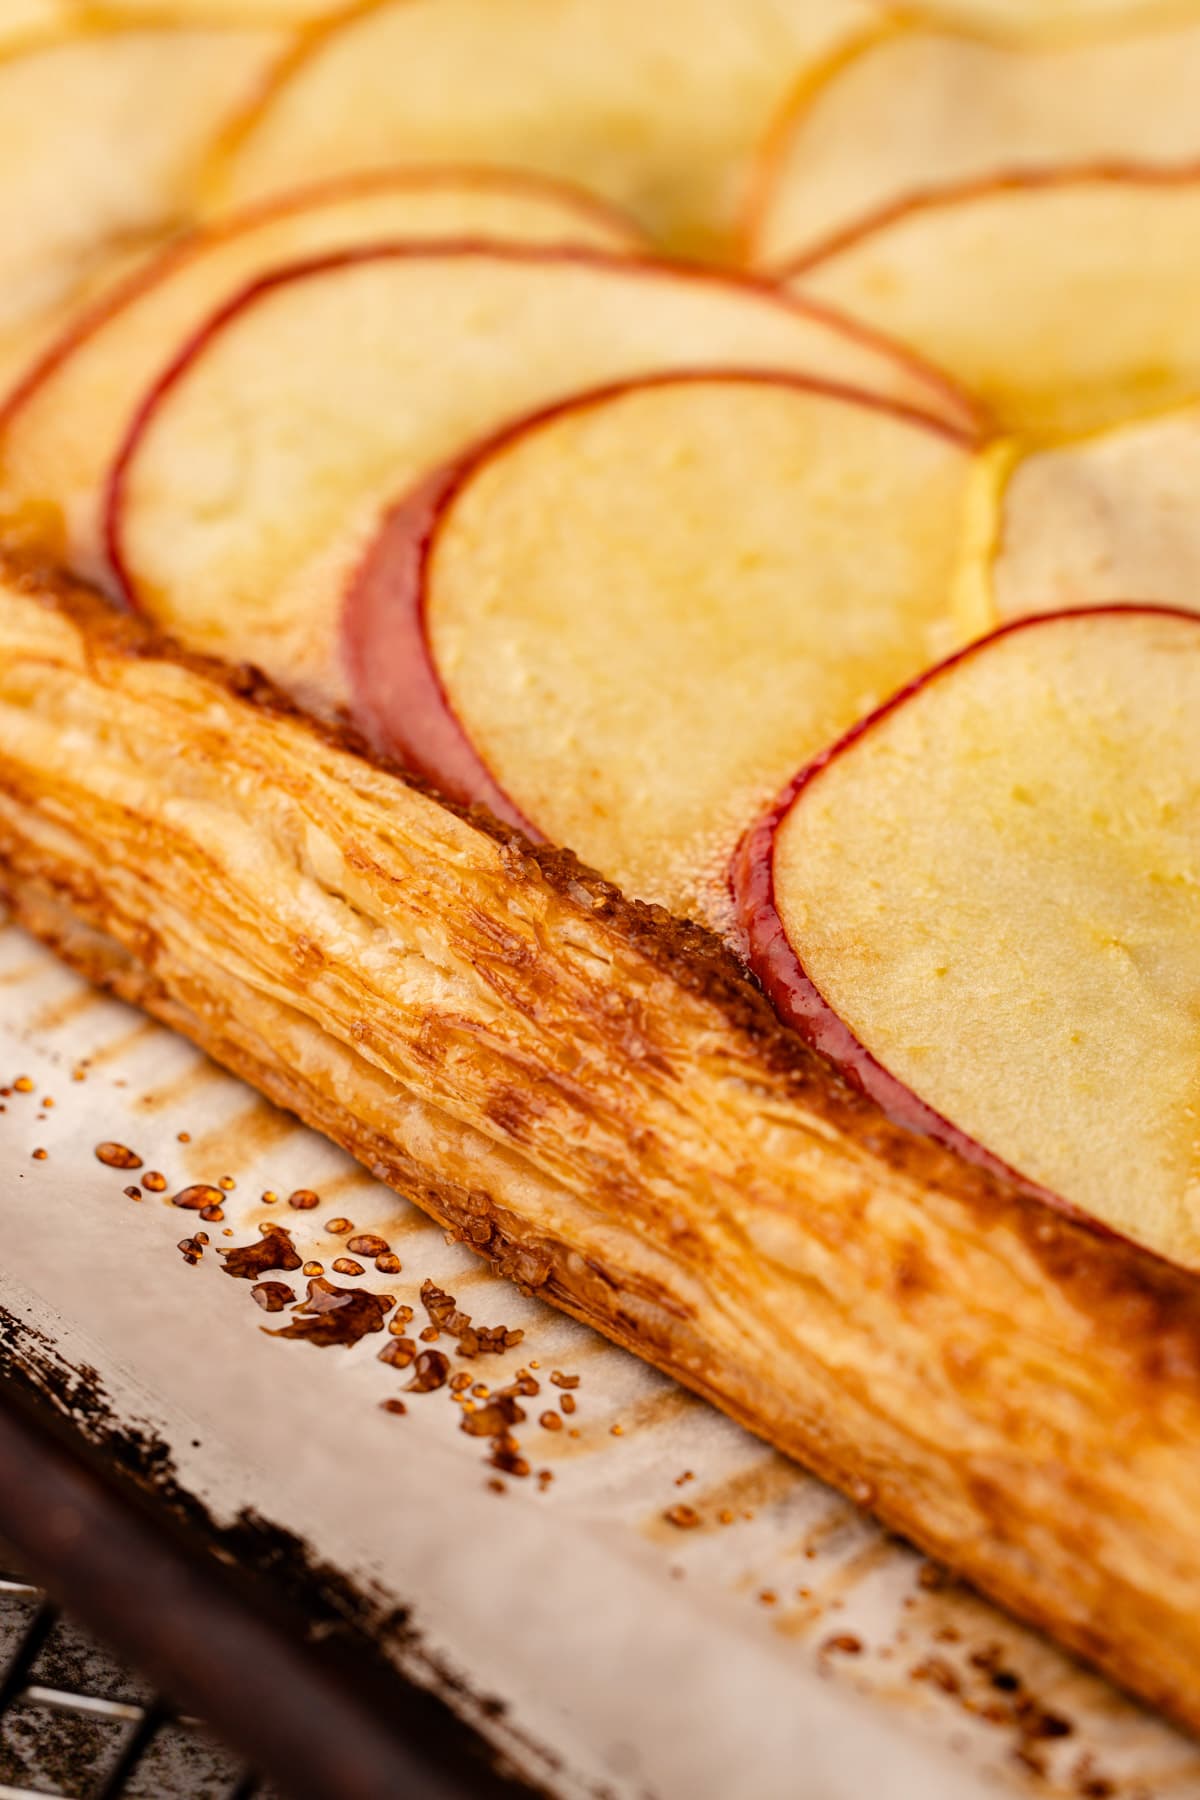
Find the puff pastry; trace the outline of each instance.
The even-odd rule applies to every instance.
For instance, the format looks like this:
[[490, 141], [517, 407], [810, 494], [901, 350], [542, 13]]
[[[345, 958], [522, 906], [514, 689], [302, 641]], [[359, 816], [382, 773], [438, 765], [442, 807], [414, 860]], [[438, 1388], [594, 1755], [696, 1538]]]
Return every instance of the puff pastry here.
[[1130, 1245], [1060, 1215], [889, 1122], [785, 1031], [728, 953], [706, 933], [625, 899], [562, 853], [532, 847], [485, 817], [461, 813], [290, 708], [253, 673], [184, 656], [88, 594], [11, 565], [0, 574], [0, 885], [18, 918], [87, 974], [165, 1021], [331, 1138], [515, 1279], [672, 1374], [832, 1482], [990, 1594], [1194, 1729], [1200, 1724], [1200, 1298], [1196, 1281]]

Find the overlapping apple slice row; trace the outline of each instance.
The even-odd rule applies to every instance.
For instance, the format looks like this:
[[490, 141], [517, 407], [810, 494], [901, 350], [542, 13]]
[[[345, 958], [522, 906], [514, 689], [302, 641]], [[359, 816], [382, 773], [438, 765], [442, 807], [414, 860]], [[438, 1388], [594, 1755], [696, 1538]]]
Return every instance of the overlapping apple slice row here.
[[105, 580], [103, 502], [106, 481], [139, 402], [175, 357], [225, 305], [249, 285], [290, 264], [382, 242], [477, 238], [621, 252], [640, 250], [644, 243], [631, 223], [581, 192], [542, 179], [498, 172], [449, 169], [389, 172], [327, 184], [248, 210], [179, 241], [78, 316], [27, 373], [0, 412], [0, 517], [10, 535], [35, 539], [86, 577]]
[[1091, 430], [1200, 396], [1200, 174], [1138, 170], [1053, 174], [992, 181], [909, 201], [795, 266], [787, 282], [793, 292], [832, 306], [936, 362], [982, 402], [996, 426], [1037, 436]]
[[356, 708], [377, 740], [448, 792], [571, 848], [633, 895], [727, 926], [727, 861], [742, 830], [790, 769], [948, 648], [960, 630], [951, 606], [962, 513], [974, 460], [971, 439], [923, 415], [800, 379], [733, 373], [665, 376], [574, 399], [506, 432], [405, 500], [390, 514], [350, 593], [345, 626]]
[[193, 646], [255, 660], [310, 704], [329, 708], [347, 700], [338, 651], [340, 604], [386, 508], [407, 489], [485, 434], [589, 387], [671, 369], [737, 367], [776, 370], [844, 382], [963, 424], [971, 412], [940, 378], [822, 311], [798, 307], [769, 288], [680, 266], [582, 251], [552, 254], [530, 247], [406, 244], [336, 255], [268, 278], [230, 303], [186, 348], [146, 401], [115, 466], [108, 511], [110, 553], [128, 594]]
[[659, 243], [677, 253], [708, 254], [726, 248], [740, 212], [752, 151], [765, 121], [798, 76], [877, 19], [872, 0], [737, 0], [625, 0], [547, 5], [544, 0], [377, 0], [317, 32], [298, 56], [287, 56], [231, 138], [212, 190], [215, 205], [241, 204], [322, 176], [357, 172], [390, 163], [458, 159], [523, 167], [580, 183], [631, 211]]
[[1096, 36], [1008, 42], [948, 29], [922, 30], [887, 17], [846, 55], [835, 56], [818, 76], [802, 78], [766, 134], [747, 231], [749, 257], [756, 266], [776, 269], [821, 254], [847, 233], [915, 198], [1021, 172], [1122, 166], [1182, 167], [1200, 160], [1200, 9], [1175, 26], [1152, 20], [1148, 29]]
[[783, 1016], [901, 1120], [984, 1162], [1001, 1162], [1046, 1192], [1176, 1261], [1200, 1268], [1200, 1139], [1196, 1106], [1200, 1064], [1200, 618], [1171, 609], [1130, 607], [1045, 616], [1008, 627], [928, 675], [801, 773], [741, 845], [733, 879], [752, 964]]
[[66, 24], [67, 9], [6, 12], [0, 46], [0, 390], [61, 320], [64, 308], [116, 258], [175, 227], [191, 202], [202, 162], [231, 113], [246, 100], [287, 40], [281, 31], [237, 25], [175, 28], [155, 21], [140, 27], [92, 26], [87, 29], [32, 32], [35, 24]]

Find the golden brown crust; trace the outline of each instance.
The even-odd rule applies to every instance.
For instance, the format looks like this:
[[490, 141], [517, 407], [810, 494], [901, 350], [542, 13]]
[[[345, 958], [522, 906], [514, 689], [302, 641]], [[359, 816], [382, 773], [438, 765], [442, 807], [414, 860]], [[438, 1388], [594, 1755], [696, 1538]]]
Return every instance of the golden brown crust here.
[[1056, 1215], [889, 1122], [783, 1031], [730, 955], [706, 933], [629, 902], [560, 853], [536, 851], [490, 821], [457, 813], [356, 750], [346, 735], [303, 719], [256, 677], [170, 651], [136, 622], [30, 572], [0, 580], [0, 882], [25, 923], [88, 973], [159, 1016], [343, 1145], [512, 1275], [674, 1374], [876, 1510], [890, 1524], [1189, 1724], [1200, 1716], [1200, 1284], [1141, 1251]]

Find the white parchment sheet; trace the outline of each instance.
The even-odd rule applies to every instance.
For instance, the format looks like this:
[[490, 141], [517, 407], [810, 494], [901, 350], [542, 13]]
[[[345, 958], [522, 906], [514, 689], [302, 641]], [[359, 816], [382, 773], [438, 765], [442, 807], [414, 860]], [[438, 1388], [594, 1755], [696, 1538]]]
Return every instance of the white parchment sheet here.
[[[395, 1652], [421, 1680], [434, 1681], [435, 1663], [461, 1679], [452, 1701], [556, 1793], [644, 1799], [963, 1800], [999, 1792], [1125, 1800], [1200, 1795], [1200, 1749], [928, 1565], [848, 1503], [625, 1353], [517, 1292], [330, 1146], [263, 1102], [171, 1034], [91, 991], [20, 932], [0, 924], [0, 1171], [0, 1305], [49, 1336], [70, 1363], [92, 1365], [119, 1418], [153, 1428], [170, 1444], [179, 1478], [223, 1520], [246, 1506], [295, 1533], [356, 1581], [410, 1609], [423, 1650]], [[492, 1466], [493, 1441], [462, 1430], [465, 1406], [487, 1404], [461, 1383], [412, 1392], [413, 1372], [378, 1357], [398, 1337], [382, 1327], [349, 1348], [267, 1336], [297, 1311], [264, 1312], [249, 1280], [227, 1278], [218, 1251], [255, 1242], [264, 1223], [284, 1225], [301, 1260], [321, 1263], [326, 1280], [414, 1309], [407, 1335], [494, 1394], [523, 1369], [538, 1385], [511, 1428], [526, 1476]], [[463, 1358], [453, 1334], [423, 1341], [425, 1281], [432, 1280], [478, 1325], [522, 1329], [524, 1341], [502, 1353]], [[339, 1274], [332, 1265], [362, 1233], [384, 1237], [402, 1270]], [[170, 1204], [182, 1188], [229, 1178], [220, 1221]], [[143, 1165], [126, 1171], [96, 1160], [98, 1142], [127, 1145]], [[310, 1276], [298, 1270], [265, 1273], [304, 1300]], [[200, 1230], [210, 1238], [197, 1262], [177, 1247]], [[505, 1701], [498, 1717], [477, 1708], [471, 1694]], [[297, 1189], [320, 1196], [306, 1211], [287, 1204]]]

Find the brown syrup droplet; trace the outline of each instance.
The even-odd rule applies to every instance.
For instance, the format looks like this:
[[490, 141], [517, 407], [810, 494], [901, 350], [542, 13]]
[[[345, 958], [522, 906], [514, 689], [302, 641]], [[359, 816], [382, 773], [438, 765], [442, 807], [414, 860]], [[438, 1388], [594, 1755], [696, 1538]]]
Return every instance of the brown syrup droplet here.
[[403, 1369], [411, 1366], [417, 1354], [417, 1346], [412, 1339], [401, 1336], [392, 1338], [378, 1353], [378, 1360], [395, 1367]]
[[142, 1196], [142, 1192], [140, 1188], [133, 1185], [125, 1187], [123, 1191], [126, 1196], [134, 1200], [141, 1200]]
[[302, 1339], [319, 1347], [351, 1346], [367, 1335], [382, 1330], [390, 1300], [362, 1289], [341, 1288], [318, 1277], [310, 1281], [307, 1296], [287, 1326], [269, 1333], [278, 1337]]
[[353, 1231], [353, 1225], [351, 1221], [343, 1217], [339, 1216], [326, 1221], [324, 1229], [330, 1234], [336, 1236], [343, 1236]]
[[504, 1439], [509, 1432], [510, 1427], [525, 1421], [526, 1413], [512, 1394], [500, 1393], [486, 1403], [471, 1410], [464, 1409], [459, 1428], [470, 1436]]
[[17, 1077], [12, 1083], [12, 1087], [15, 1092], [23, 1094], [33, 1093], [35, 1084], [30, 1077], [22, 1075]]
[[561, 1396], [559, 1402], [561, 1410], [565, 1414], [573, 1414], [576, 1410], [576, 1402], [574, 1398], [569, 1392]]
[[820, 1646], [820, 1650], [825, 1653], [855, 1656], [862, 1654], [863, 1645], [859, 1637], [849, 1633], [840, 1633], [827, 1638]]
[[539, 1424], [548, 1431], [556, 1432], [563, 1430], [563, 1424], [560, 1415], [552, 1411], [546, 1410], [539, 1417]]
[[106, 1141], [96, 1144], [94, 1153], [97, 1160], [108, 1167], [129, 1170], [140, 1169], [143, 1165], [143, 1159], [129, 1147], [116, 1142]]
[[48, 1159], [48, 1152], [43, 1148], [39, 1147], [34, 1149], [32, 1153], [33, 1160], [43, 1161]]
[[220, 1178], [217, 1185], [225, 1192], [232, 1192], [236, 1187], [236, 1183], [233, 1177], [226, 1175]]
[[288, 1198], [288, 1205], [295, 1210], [307, 1211], [315, 1209], [319, 1204], [319, 1196], [315, 1191], [307, 1189], [299, 1189], [292, 1192]]
[[399, 1416], [406, 1414], [407, 1408], [404, 1402], [396, 1397], [381, 1402], [381, 1410]]
[[554, 1370], [549, 1377], [551, 1384], [560, 1389], [571, 1390], [578, 1388], [580, 1381], [579, 1375], [568, 1375], [558, 1370]]
[[391, 1251], [386, 1251], [375, 1258], [374, 1266], [380, 1274], [397, 1274], [402, 1272], [402, 1264], [398, 1255]]
[[238, 1279], [256, 1280], [269, 1271], [278, 1270], [291, 1272], [301, 1268], [301, 1260], [287, 1232], [278, 1228], [247, 1244], [221, 1252], [224, 1273]]
[[203, 1246], [198, 1238], [193, 1237], [180, 1241], [177, 1246], [186, 1262], [191, 1266], [195, 1266], [200, 1262], [203, 1252]]
[[483, 1327], [474, 1325], [470, 1316], [460, 1311], [454, 1298], [428, 1279], [421, 1284], [420, 1296], [431, 1321], [431, 1326], [421, 1333], [421, 1337], [433, 1341], [441, 1330], [456, 1339], [460, 1357], [471, 1358], [482, 1353], [498, 1354], [521, 1343], [524, 1332], [503, 1327]]
[[311, 1260], [304, 1263], [303, 1271], [306, 1276], [313, 1278], [322, 1276], [324, 1273], [324, 1265], [320, 1262], [315, 1260]]
[[530, 1473], [530, 1464], [519, 1452], [519, 1447], [513, 1440], [499, 1440], [489, 1460], [491, 1465], [517, 1478], [526, 1478]]
[[286, 1309], [295, 1303], [296, 1297], [295, 1292], [283, 1282], [275, 1281], [265, 1281], [257, 1284], [251, 1289], [252, 1296], [260, 1307], [269, 1313], [277, 1313]]
[[334, 1261], [332, 1266], [335, 1272], [352, 1277], [360, 1276], [365, 1272], [362, 1264], [349, 1257], [338, 1257]]
[[170, 1203], [174, 1206], [185, 1210], [200, 1211], [209, 1206], [220, 1205], [223, 1198], [220, 1190], [208, 1184], [201, 1183], [189, 1186], [172, 1196]]
[[376, 1234], [364, 1233], [352, 1237], [347, 1244], [347, 1249], [355, 1255], [374, 1258], [387, 1252], [390, 1247], [385, 1239]]
[[667, 1522], [680, 1529], [693, 1529], [699, 1526], [701, 1522], [700, 1514], [691, 1506], [680, 1503], [669, 1508], [664, 1512], [663, 1517]]
[[158, 1171], [152, 1170], [146, 1173], [142, 1180], [142, 1185], [149, 1191], [157, 1193], [165, 1192], [168, 1185], [165, 1175]]
[[413, 1378], [407, 1385], [406, 1391], [419, 1392], [431, 1392], [445, 1385], [449, 1374], [449, 1360], [442, 1351], [426, 1350], [417, 1355], [413, 1367]]

